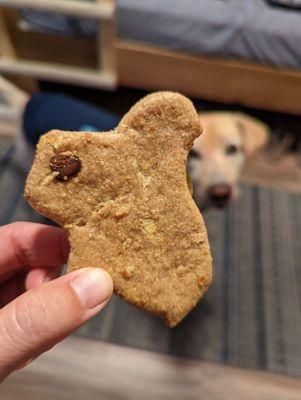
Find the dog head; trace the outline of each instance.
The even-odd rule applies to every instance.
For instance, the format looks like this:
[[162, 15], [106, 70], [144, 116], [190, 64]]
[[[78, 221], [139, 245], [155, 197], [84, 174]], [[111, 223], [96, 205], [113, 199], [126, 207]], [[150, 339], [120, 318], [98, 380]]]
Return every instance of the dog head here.
[[192, 180], [194, 188], [194, 196], [199, 207], [204, 207], [212, 205], [219, 207], [223, 207], [227, 205], [231, 199], [237, 197], [237, 184], [245, 161], [261, 149], [268, 142], [269, 132], [268, 127], [263, 123], [251, 117], [241, 113], [213, 112], [200, 114], [201, 121], [204, 128], [204, 132], [195, 142], [189, 158], [189, 170]]

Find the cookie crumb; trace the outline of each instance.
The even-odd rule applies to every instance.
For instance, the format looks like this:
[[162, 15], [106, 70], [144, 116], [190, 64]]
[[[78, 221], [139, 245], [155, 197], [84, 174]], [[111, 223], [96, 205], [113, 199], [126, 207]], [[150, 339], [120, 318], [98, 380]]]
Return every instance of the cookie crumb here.
[[197, 279], [198, 286], [201, 288], [205, 286], [206, 284], [206, 280], [204, 276], [199, 276]]
[[45, 177], [45, 178], [42, 183], [43, 186], [46, 186], [58, 176], [59, 172], [53, 172], [53, 173]]
[[129, 213], [131, 209], [131, 208], [130, 204], [129, 204], [121, 206], [117, 211], [116, 211], [114, 216], [118, 219], [123, 217], [129, 214]]
[[128, 239], [125, 239], [122, 243], [124, 249], [128, 249], [131, 244], [132, 244], [133, 240], [130, 238], [126, 238]]
[[144, 229], [148, 235], [152, 235], [156, 232], [157, 228], [155, 223], [154, 222], [154, 221], [149, 220], [145, 220], [144, 219], [143, 224]]
[[180, 265], [176, 270], [176, 275], [182, 277], [180, 276], [184, 276], [186, 272], [186, 268], [182, 265]]
[[122, 272], [122, 275], [124, 279], [128, 280], [131, 279], [132, 276], [134, 271], [134, 267], [130, 266], [126, 267]]
[[143, 174], [140, 172], [138, 172], [138, 175], [141, 181], [142, 181], [142, 185], [144, 189], [145, 188], [149, 186], [151, 181], [151, 177]]

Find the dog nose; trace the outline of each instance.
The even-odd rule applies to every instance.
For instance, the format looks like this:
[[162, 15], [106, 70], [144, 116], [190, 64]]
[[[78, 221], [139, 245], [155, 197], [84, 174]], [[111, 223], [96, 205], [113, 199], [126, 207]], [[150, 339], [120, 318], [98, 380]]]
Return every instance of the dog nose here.
[[209, 187], [208, 192], [210, 199], [214, 205], [221, 208], [223, 207], [227, 204], [231, 197], [232, 193], [232, 188], [230, 185], [226, 184], [216, 184]]

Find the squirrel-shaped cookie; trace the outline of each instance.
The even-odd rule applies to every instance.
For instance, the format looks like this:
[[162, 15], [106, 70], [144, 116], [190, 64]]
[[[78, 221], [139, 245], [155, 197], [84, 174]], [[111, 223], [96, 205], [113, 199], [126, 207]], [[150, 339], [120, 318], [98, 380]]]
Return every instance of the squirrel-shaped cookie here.
[[99, 267], [105, 269], [112, 276], [115, 293], [127, 301], [165, 319], [170, 327], [179, 323], [205, 293], [211, 281], [212, 271], [210, 250], [205, 226], [202, 217], [191, 196], [186, 182], [186, 168], [187, 156], [195, 138], [201, 134], [200, 120], [191, 102], [179, 93], [159, 92], [147, 96], [136, 104], [125, 116], [114, 131], [100, 133], [52, 131], [42, 136], [38, 145], [34, 163], [26, 183], [25, 196], [32, 207], [68, 230], [71, 250], [68, 262], [69, 271], [84, 267]]

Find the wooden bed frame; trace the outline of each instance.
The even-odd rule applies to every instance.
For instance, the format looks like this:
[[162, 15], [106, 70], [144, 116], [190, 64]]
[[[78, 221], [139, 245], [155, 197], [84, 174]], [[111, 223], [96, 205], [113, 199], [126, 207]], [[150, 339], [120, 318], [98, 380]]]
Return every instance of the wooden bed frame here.
[[[115, 0], [97, 0], [93, 3], [70, 0], [0, 0], [0, 72], [4, 74], [24, 75], [36, 79], [41, 79], [111, 90], [116, 89], [118, 85], [149, 90], [171, 89], [179, 91], [193, 97], [228, 103], [236, 103], [262, 109], [295, 114], [301, 114], [301, 71], [268, 67], [250, 63], [208, 58], [171, 51], [138, 43], [117, 40], [115, 32]], [[23, 31], [18, 28], [18, 10], [20, 8], [33, 8], [45, 11], [53, 11], [78, 16], [93, 16], [99, 19], [99, 35], [95, 42], [86, 38], [68, 38]], [[62, 60], [53, 62], [58, 59], [59, 52]]]
[[[115, 59], [115, 9], [116, 7], [115, 0], [95, 0], [93, 3], [75, 0], [0, 0], [0, 6], [2, 6], [0, 13], [0, 72], [14, 74], [19, 74], [32, 77], [72, 83], [77, 84], [100, 87], [106, 89], [114, 89], [117, 85], [117, 79]], [[29, 60], [19, 55], [18, 48], [18, 42], [14, 41], [14, 34], [20, 30], [18, 26], [18, 13], [11, 13], [9, 11], [20, 8], [25, 9], [27, 8], [47, 12], [55, 12], [72, 16], [91, 17], [95, 18], [99, 20], [99, 29], [95, 47], [96, 63], [94, 68], [74, 66], [71, 64], [65, 66], [52, 61], [56, 60], [55, 45], [52, 59], [46, 62], [35, 58]], [[27, 44], [34, 46], [35, 41]], [[65, 50], [68, 55], [69, 52], [68, 46]], [[26, 35], [26, 33], [21, 31], [21, 35]], [[47, 51], [47, 44], [44, 43], [45, 47]], [[60, 48], [60, 42], [57, 47]]]

